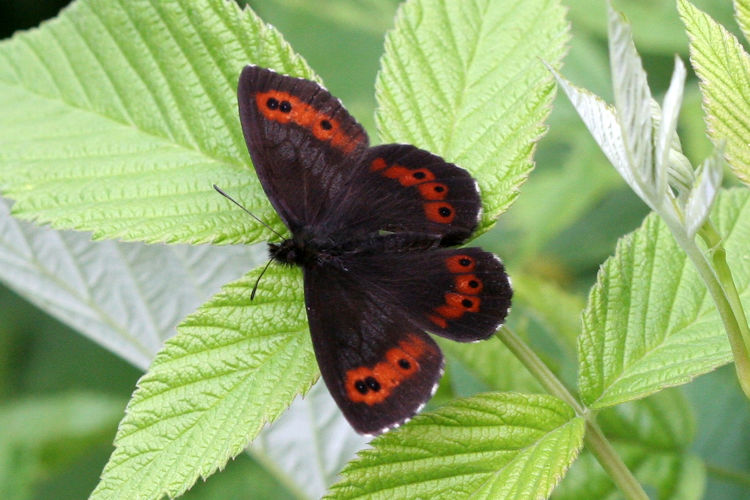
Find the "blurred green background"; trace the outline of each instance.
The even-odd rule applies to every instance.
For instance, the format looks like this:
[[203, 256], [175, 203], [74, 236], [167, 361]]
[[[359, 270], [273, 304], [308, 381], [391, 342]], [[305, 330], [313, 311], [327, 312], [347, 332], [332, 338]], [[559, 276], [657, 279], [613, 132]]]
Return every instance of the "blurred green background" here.
[[[85, 498], [92, 490], [111, 451], [111, 443], [121, 414], [141, 372], [43, 313], [7, 289], [0, 287], [0, 498]], [[612, 252], [618, 238], [638, 226], [648, 210], [634, 197], [604, 159], [565, 99], [558, 95], [549, 123], [550, 131], [542, 140], [536, 155], [537, 166], [516, 203], [493, 230], [481, 237], [479, 243], [503, 256], [513, 274], [552, 285], [582, 304], [599, 266]], [[248, 2], [263, 19], [277, 27], [374, 137], [374, 85], [385, 32], [392, 26], [397, 0], [264, 0]], [[731, 367], [700, 378], [682, 389], [693, 403], [698, 430], [694, 449], [709, 465], [708, 499], [750, 498], [750, 454], [750, 433], [728, 433], [725, 429], [750, 429], [748, 404], [737, 390]], [[661, 96], [669, 82], [675, 53], [687, 62], [687, 40], [672, 0], [617, 2], [632, 22], [636, 42], [656, 95]], [[563, 72], [570, 80], [611, 100], [606, 43], [606, 10], [604, 1], [575, 0], [564, 3], [569, 7], [572, 39]], [[281, 482], [251, 458], [243, 455], [231, 462], [223, 472], [196, 486], [185, 498], [292, 498]], [[0, 3], [0, 34], [5, 38], [55, 15], [68, 2], [51, 0], [7, 1]], [[690, 74], [679, 129], [687, 155], [695, 163], [709, 153], [695, 76]], [[570, 382], [575, 382], [573, 340], [546, 339], [541, 332], [536, 345], [551, 357]], [[730, 0], [694, 2], [731, 30], [737, 32]], [[476, 381], [466, 380], [466, 389], [455, 388], [462, 375], [456, 371], [450, 383], [456, 393], [470, 392]], [[55, 417], [65, 406], [72, 409], [64, 418], [46, 418], [45, 408], [55, 408]], [[581, 308], [561, 313], [575, 320]]]

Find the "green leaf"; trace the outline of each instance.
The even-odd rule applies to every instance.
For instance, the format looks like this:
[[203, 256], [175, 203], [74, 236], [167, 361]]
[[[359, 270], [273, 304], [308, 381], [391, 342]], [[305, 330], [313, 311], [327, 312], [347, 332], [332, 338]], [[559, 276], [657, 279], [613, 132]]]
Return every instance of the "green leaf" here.
[[717, 147], [711, 155], [695, 169], [695, 181], [684, 204], [684, 212], [686, 231], [690, 238], [694, 237], [707, 218], [721, 186], [724, 162], [721, 157], [721, 150]]
[[734, 3], [736, 18], [742, 30], [744, 36], [746, 40], [750, 41], [750, 0], [735, 0]]
[[711, 139], [717, 146], [725, 140], [725, 156], [734, 173], [746, 184], [750, 185], [750, 93], [750, 56], [743, 48], [737, 38], [710, 17], [696, 8], [686, 0], [678, 0], [680, 14], [690, 37], [690, 51], [692, 64], [700, 80], [700, 86], [703, 96], [703, 103]]
[[566, 94], [594, 139], [612, 165], [641, 200], [646, 197], [641, 185], [635, 177], [630, 165], [622, 131], [614, 108], [608, 104], [599, 97], [586, 89], [578, 87], [563, 77], [558, 72], [554, 73], [561, 88]]
[[610, 65], [612, 75], [617, 122], [620, 126], [628, 166], [646, 196], [643, 200], [656, 210], [660, 206], [656, 202], [663, 194], [666, 187], [666, 170], [659, 171], [654, 168], [654, 143], [652, 139], [653, 129], [651, 114], [652, 98], [640, 57], [635, 48], [630, 27], [619, 12], [615, 11], [609, 2], [608, 21]]
[[505, 1], [477, 0], [458, 2], [442, 0], [413, 0], [402, 5], [397, 16], [396, 27], [386, 38], [386, 49], [376, 87], [376, 96], [379, 106], [375, 119], [383, 142], [408, 142], [436, 153], [472, 172], [478, 180], [482, 193], [485, 214], [479, 230], [486, 230], [513, 201], [533, 166], [531, 158], [535, 143], [545, 131], [543, 123], [550, 109], [555, 87], [540, 60], [558, 65], [568, 38], [564, 10], [556, 0]]
[[178, 327], [178, 334], [166, 342], [164, 349], [157, 355], [148, 373], [142, 377], [128, 407], [115, 439], [116, 448], [107, 465], [93, 498], [158, 498], [164, 495], [176, 496], [182, 493], [200, 477], [207, 477], [243, 450], [268, 422], [273, 421], [291, 402], [297, 394], [305, 392], [318, 375], [307, 327], [298, 270], [271, 266], [261, 282], [255, 299], [251, 302], [250, 295], [260, 271], [255, 270], [225, 288]]
[[263, 194], [256, 177], [249, 168], [250, 161], [239, 124], [236, 100], [236, 81], [243, 65], [254, 63], [299, 76], [312, 77], [312, 72], [275, 30], [262, 23], [249, 9], [241, 10], [235, 3], [222, 0], [137, 1], [79, 0], [52, 21], [0, 43], [0, 189], [16, 201], [13, 214], [57, 227], [93, 231], [96, 238], [178, 242], [256, 242], [265, 230], [213, 191], [214, 182], [229, 192], [263, 220], [270, 221], [278, 231], [283, 227]]
[[[607, 436], [627, 465], [640, 482], [651, 487], [657, 493], [654, 497], [663, 500], [698, 500], [703, 497], [706, 478], [705, 467], [698, 457], [689, 451], [695, 434], [692, 410], [689, 404], [678, 390], [667, 390], [645, 399], [608, 409], [598, 415], [597, 420]], [[591, 453], [584, 451], [552, 495], [553, 500], [577, 500], [583, 498], [594, 498], [604, 500], [620, 499], [622, 495]]]
[[330, 498], [340, 499], [365, 497], [374, 499], [417, 498], [525, 499], [547, 497], [577, 455], [582, 445], [585, 422], [562, 402], [550, 396], [507, 393], [488, 393], [450, 403], [435, 411], [417, 416], [407, 426], [379, 437], [372, 442], [374, 449], [362, 451], [359, 459], [350, 463], [342, 473], [343, 479], [332, 488]]
[[[603, 264], [584, 313], [584, 328], [579, 340], [579, 387], [584, 403], [593, 408], [601, 408], [645, 396], [666, 387], [684, 383], [731, 360], [731, 354], [724, 329], [713, 302], [695, 269], [673, 239], [665, 224], [652, 213], [639, 229], [624, 238], [618, 243], [615, 255]], [[715, 206], [712, 219], [725, 239], [728, 262], [733, 271], [737, 288], [744, 303], [750, 305], [750, 268], [746, 265], [747, 243], [750, 239], [750, 193], [739, 189], [722, 193]]]

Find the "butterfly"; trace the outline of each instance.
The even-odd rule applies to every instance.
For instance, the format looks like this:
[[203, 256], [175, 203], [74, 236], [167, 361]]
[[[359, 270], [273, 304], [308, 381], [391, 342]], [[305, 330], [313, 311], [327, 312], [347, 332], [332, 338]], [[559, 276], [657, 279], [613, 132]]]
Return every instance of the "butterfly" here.
[[509, 311], [512, 293], [510, 281], [499, 258], [478, 248], [451, 248], [464, 242], [477, 227], [482, 209], [478, 185], [467, 171], [435, 155], [408, 144], [386, 144], [370, 148], [366, 132], [335, 97], [317, 83], [249, 65], [241, 73], [238, 86], [239, 115], [250, 156], [265, 193], [292, 236], [268, 247], [272, 261], [302, 267], [305, 301], [313, 347], [322, 377], [337, 404], [356, 432], [375, 435], [401, 425], [419, 411], [434, 394], [443, 372], [444, 360], [438, 345], [426, 332], [464, 343], [489, 338], [502, 323]]

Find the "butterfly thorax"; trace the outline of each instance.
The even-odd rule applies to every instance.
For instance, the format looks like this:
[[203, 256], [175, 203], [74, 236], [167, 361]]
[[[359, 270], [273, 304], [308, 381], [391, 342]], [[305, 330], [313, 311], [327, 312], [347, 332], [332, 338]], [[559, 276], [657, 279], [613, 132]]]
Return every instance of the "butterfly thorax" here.
[[312, 265], [323, 260], [329, 260], [331, 257], [341, 253], [337, 248], [337, 244], [329, 238], [322, 238], [316, 234], [313, 228], [306, 227], [302, 227], [294, 230], [292, 238], [284, 240], [280, 243], [269, 243], [269, 254], [272, 259], [280, 263], [288, 265], [307, 266]]
[[272, 259], [280, 263], [288, 265], [307, 266], [319, 264], [326, 264], [335, 266], [340, 257], [346, 255], [392, 253], [422, 251], [438, 247], [440, 243], [440, 237], [435, 235], [408, 232], [398, 233], [385, 233], [380, 232], [354, 237], [345, 238], [341, 241], [334, 239], [317, 237], [305, 231], [301, 231], [291, 238], [278, 243], [269, 243], [269, 254]]

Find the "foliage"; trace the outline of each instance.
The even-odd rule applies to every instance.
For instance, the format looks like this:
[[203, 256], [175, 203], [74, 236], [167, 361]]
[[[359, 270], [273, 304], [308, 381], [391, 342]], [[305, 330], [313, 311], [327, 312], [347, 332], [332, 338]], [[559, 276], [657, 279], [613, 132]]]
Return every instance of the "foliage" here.
[[[239, 485], [255, 498], [373, 497], [488, 498], [641, 498], [635, 478], [662, 498], [699, 498], [705, 486], [714, 498], [746, 496], [747, 465], [709, 448], [705, 435], [720, 418], [700, 410], [715, 374], [689, 384], [687, 394], [672, 388], [742, 356], [742, 309], [750, 299], [748, 194], [745, 188], [719, 190], [722, 151], [733, 172], [747, 184], [747, 53], [735, 35], [685, 0], [656, 2], [629, 10], [644, 65], [633, 47], [628, 26], [612, 10], [609, 22], [615, 106], [560, 79], [597, 142], [592, 141], [563, 99], [551, 115], [555, 79], [542, 62], [557, 70], [570, 37], [559, 1], [408, 0], [396, 10], [396, 1], [249, 2], [255, 11], [223, 0], [114, 2], [77, 0], [57, 18], [0, 43], [0, 190], [13, 204], [0, 200], [0, 279], [46, 311], [146, 372], [129, 403], [94, 498], [184, 496], [237, 496], [230, 470], [195, 484], [225, 466], [249, 473], [270, 490]], [[510, 327], [482, 345], [443, 344], [450, 366], [434, 402], [410, 423], [375, 440], [352, 461], [365, 440], [353, 434], [320, 384], [307, 332], [299, 271], [270, 267], [252, 303], [249, 299], [264, 249], [226, 245], [259, 243], [271, 234], [213, 192], [216, 183], [277, 230], [284, 230], [253, 174], [237, 119], [235, 86], [240, 67], [251, 62], [299, 76], [318, 79], [302, 55], [322, 74], [329, 86], [370, 129], [373, 142], [411, 142], [470, 169], [482, 189], [484, 209], [479, 244], [504, 256], [517, 289]], [[4, 439], [0, 455], [16, 475], [0, 475], [0, 492], [14, 487], [18, 499], [38, 494], [41, 477], [79, 464], [82, 451], [99, 442], [121, 404], [103, 394], [8, 401], [0, 413], [7, 425], [34, 418], [42, 432]], [[574, 0], [570, 12], [574, 28], [565, 75], [607, 97], [607, 61], [597, 37], [606, 31], [606, 12]], [[677, 60], [672, 81], [656, 71], [655, 92], [646, 84], [646, 71], [677, 49], [684, 60], [688, 44], [674, 41], [685, 30], [702, 96]], [[749, 414], [739, 390], [722, 372], [721, 390], [730, 393], [723, 413]], [[648, 217], [595, 149], [596, 143], [653, 213]], [[688, 138], [704, 135], [696, 106], [702, 104], [716, 153]], [[737, 24], [747, 34], [750, 8], [746, 0], [735, 1]], [[708, 268], [727, 294], [724, 308], [705, 277]], [[739, 422], [728, 433], [747, 443], [747, 427]], [[44, 420], [42, 414], [69, 412], [69, 419]], [[681, 104], [688, 108], [680, 121], [683, 142], [675, 134]], [[252, 442], [246, 459], [228, 462]], [[707, 245], [684, 248], [697, 234]], [[695, 151], [709, 160], [692, 169]], [[396, 15], [382, 50], [381, 35]], [[568, 390], [578, 379], [579, 402]], [[0, 353], [10, 360], [12, 349], [0, 344]], [[651, 99], [666, 90], [661, 107]]]

